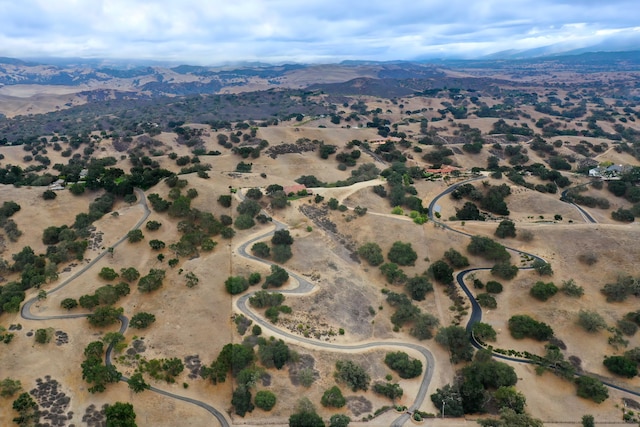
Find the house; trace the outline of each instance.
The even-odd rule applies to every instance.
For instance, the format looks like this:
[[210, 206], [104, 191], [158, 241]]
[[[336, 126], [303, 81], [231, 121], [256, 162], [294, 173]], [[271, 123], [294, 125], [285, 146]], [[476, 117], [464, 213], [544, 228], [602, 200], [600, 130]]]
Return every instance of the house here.
[[596, 177], [613, 178], [618, 177], [625, 171], [626, 167], [622, 165], [611, 165], [607, 167], [600, 166], [589, 170], [588, 175], [591, 177]]
[[447, 165], [437, 169], [425, 169], [425, 172], [429, 173], [440, 174], [449, 174], [455, 171], [460, 171], [460, 168], [458, 168], [451, 166]]
[[387, 138], [382, 138], [374, 139], [367, 141], [371, 144], [376, 145], [380, 145], [384, 144], [388, 142], [392, 142], [397, 143], [401, 141], [403, 139], [396, 137], [385, 137]]
[[65, 181], [62, 179], [58, 179], [50, 184], [48, 187], [49, 190], [55, 191], [59, 191], [64, 189], [64, 187]]

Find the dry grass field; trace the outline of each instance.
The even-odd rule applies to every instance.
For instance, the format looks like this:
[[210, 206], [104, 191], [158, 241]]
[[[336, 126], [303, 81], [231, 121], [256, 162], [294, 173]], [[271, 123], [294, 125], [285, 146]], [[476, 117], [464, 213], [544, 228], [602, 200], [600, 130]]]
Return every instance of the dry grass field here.
[[[266, 196], [261, 201], [272, 218], [285, 224], [293, 237], [292, 258], [283, 266], [313, 283], [313, 292], [302, 295], [287, 295], [285, 304], [293, 309], [262, 335], [282, 338], [300, 357], [280, 370], [268, 369], [253, 391], [270, 389], [279, 399], [274, 409], [268, 413], [257, 409], [241, 418], [233, 413], [230, 396], [236, 385], [231, 375], [224, 384], [215, 385], [184, 370], [173, 384], [146, 378], [154, 387], [204, 402], [220, 410], [233, 426], [286, 425], [299, 397], [308, 397], [325, 420], [335, 413], [350, 415], [355, 425], [388, 426], [398, 415], [392, 410], [366, 423], [359, 421], [392, 401], [371, 391], [353, 392], [342, 386], [348, 404], [342, 409], [323, 408], [319, 403], [324, 391], [334, 385], [335, 362], [347, 358], [365, 366], [374, 383], [390, 373], [405, 391], [396, 403], [411, 406], [420, 387], [420, 379], [401, 379], [382, 363], [388, 348], [342, 351], [324, 349], [294, 337], [311, 337], [314, 343], [349, 345], [394, 340], [425, 346], [434, 356], [435, 370], [420, 410], [438, 414], [428, 395], [452, 381], [461, 365], [451, 364], [448, 351], [432, 340], [419, 341], [410, 335], [410, 325], [395, 331], [389, 316], [394, 312], [382, 291], [402, 292], [403, 287], [387, 284], [381, 272], [353, 254], [360, 245], [375, 241], [386, 255], [395, 241], [410, 243], [417, 254], [415, 265], [402, 268], [409, 278], [423, 273], [451, 247], [468, 256], [472, 267], [491, 267], [487, 261], [467, 254], [468, 237], [430, 222], [418, 225], [406, 214], [394, 215], [388, 200], [376, 195], [370, 187], [387, 183], [381, 178], [345, 187], [313, 188], [326, 201], [333, 197], [348, 207], [346, 211], [320, 209], [311, 196], [291, 200], [285, 210], [268, 209]], [[611, 333], [604, 329], [591, 335], [575, 324], [579, 310], [597, 310], [611, 327], [628, 312], [638, 308], [635, 296], [622, 303], [607, 303], [599, 289], [623, 275], [639, 276], [640, 225], [615, 222], [610, 214], [620, 207], [631, 208], [631, 203], [604, 190], [590, 189], [582, 194], [609, 199], [610, 209], [586, 208], [598, 223], [588, 225], [576, 207], [560, 201], [560, 194], [544, 194], [517, 185], [505, 178], [485, 178], [492, 185], [508, 184], [512, 194], [505, 198], [518, 233], [529, 231], [533, 239], [495, 239], [502, 244], [543, 257], [553, 266], [554, 275], [542, 278], [532, 270], [520, 271], [515, 279], [502, 281], [505, 290], [496, 297], [498, 309], [483, 311], [483, 321], [496, 328], [496, 347], [544, 354], [544, 342], [512, 339], [506, 323], [513, 314], [526, 314], [549, 323], [566, 346], [565, 357], [578, 356], [581, 369], [640, 393], [638, 379], [612, 378], [602, 363], [603, 357], [640, 346], [640, 335], [628, 338], [628, 347], [615, 349], [607, 342]], [[230, 276], [269, 275], [269, 264], [245, 258], [238, 249], [242, 243], [271, 231], [273, 224], [259, 224], [248, 230], [237, 230], [232, 240], [216, 236], [216, 249], [181, 261], [175, 269], [166, 262], [175, 255], [167, 248], [162, 262], [148, 244], [153, 238], [172, 244], [179, 239], [180, 220], [152, 210], [148, 219], [163, 223], [159, 230], [149, 231], [142, 227], [145, 239], [136, 243], [123, 242], [68, 285], [34, 304], [30, 313], [40, 316], [61, 316], [68, 313], [59, 306], [63, 298], [79, 298], [108, 283], [97, 275], [101, 269], [134, 267], [144, 275], [152, 269], [166, 270], [163, 286], [150, 294], [141, 293], [133, 283], [130, 294], [117, 302], [126, 317], [142, 311], [155, 314], [157, 321], [146, 330], [128, 329], [124, 334], [127, 346], [114, 356], [114, 364], [125, 377], [135, 372], [136, 361], [126, 356], [136, 345], [144, 349], [138, 354], [147, 359], [196, 357], [208, 366], [226, 343], [240, 343], [252, 333], [239, 334], [233, 319], [239, 314], [236, 298], [226, 292], [224, 282]], [[37, 385], [36, 379], [54, 378], [70, 400], [65, 410], [74, 414], [64, 425], [89, 425], [81, 420], [88, 408], [118, 401], [133, 402], [140, 426], [216, 426], [214, 418], [202, 408], [148, 391], [135, 395], [124, 382], [110, 385], [105, 393], [90, 394], [80, 367], [85, 346], [119, 327], [95, 328], [85, 319], [26, 320], [18, 313], [0, 314], [0, 326], [21, 325], [10, 345], [0, 344], [0, 378], [19, 379], [27, 392]], [[200, 162], [212, 165], [206, 180], [194, 173], [179, 176], [198, 194], [190, 206], [219, 218], [223, 215], [236, 216], [237, 196], [231, 208], [224, 208], [216, 201], [232, 189], [265, 188], [271, 184], [292, 185], [301, 175], [312, 175], [327, 183], [350, 178], [352, 169], [340, 170], [334, 158], [322, 160], [316, 151], [243, 159], [217, 144], [217, 133], [204, 125], [190, 124], [205, 128], [204, 151], [221, 150], [221, 155], [200, 155]], [[518, 375], [517, 389], [526, 396], [528, 413], [550, 425], [578, 425], [583, 414], [594, 414], [598, 425], [611, 425], [621, 420], [622, 399], [634, 396], [609, 389], [610, 398], [599, 405], [576, 396], [574, 385], [547, 372], [539, 376], [532, 365], [509, 362]], [[16, 243], [5, 239], [0, 254], [5, 261], [28, 245], [38, 254], [48, 251], [41, 237], [47, 227], [73, 224], [77, 213], [86, 212], [101, 190], [74, 196], [68, 190], [58, 191], [55, 200], [42, 200], [43, 187], [1, 186], [1, 201], [15, 200], [22, 208], [12, 218], [23, 233]], [[376, 129], [332, 124], [327, 117], [257, 128], [256, 137], [267, 140], [270, 148], [305, 138], [336, 145], [339, 154], [350, 140], [370, 141], [378, 137]], [[146, 214], [141, 204], [118, 200], [110, 213], [98, 220], [83, 259], [64, 265], [58, 279], [41, 286], [49, 292], [116, 243]], [[438, 201], [442, 222], [459, 231], [493, 238], [499, 220], [481, 222], [449, 220], [465, 202], [445, 196]], [[434, 290], [415, 305], [447, 326], [456, 320], [455, 309], [443, 286], [434, 283]], [[585, 290], [581, 299], [559, 293], [544, 303], [530, 297], [529, 290], [538, 280], [560, 284], [572, 279]], [[158, 156], [151, 156], [161, 167], [177, 173], [180, 169], [167, 153], [192, 156], [190, 147], [176, 144], [175, 134], [165, 132], [154, 137], [161, 143]], [[474, 126], [487, 135], [496, 120], [492, 118], [470, 118], [429, 123], [442, 129], [438, 135], [453, 137], [462, 125]], [[461, 178], [417, 180], [413, 184], [424, 206]], [[488, 164], [488, 148], [475, 155], [462, 151], [462, 144], [452, 144], [454, 164], [465, 170]], [[363, 96], [370, 108], [380, 108], [392, 124], [405, 117], [395, 101]], [[115, 156], [118, 168], [128, 171], [132, 163], [105, 137], [97, 145], [96, 157]], [[443, 107], [442, 99], [405, 97], [402, 101], [405, 110], [427, 109], [426, 116]], [[23, 87], [22, 92], [0, 90], [0, 97], [15, 97], [8, 115], [28, 112], [17, 99], [32, 99], [40, 94]], [[51, 328], [68, 336], [67, 343], [36, 344], [32, 335], [39, 328]], [[26, 166], [24, 149], [0, 146], [6, 164]], [[598, 161], [637, 164], [631, 155], [610, 150], [593, 157]], [[9, 425], [15, 415], [9, 399], [0, 398], [0, 425]], [[310, 366], [318, 379], [309, 387], [301, 386], [295, 371]], [[429, 420], [426, 425], [475, 425], [476, 414], [463, 419]], [[428, 166], [420, 157], [434, 148], [426, 145], [422, 154], [405, 149], [410, 165]], [[390, 165], [363, 151], [356, 164], [374, 163], [381, 171]], [[583, 139], [595, 144], [604, 140], [561, 136], [566, 145], [558, 150], [561, 155], [573, 153], [567, 146]], [[40, 104], [46, 109], [50, 103], [72, 95], [61, 88]], [[419, 122], [400, 127], [413, 141], [419, 139]], [[171, 189], [162, 182], [145, 192], [167, 198]], [[324, 82], [339, 82], [349, 77], [329, 69]], [[241, 160], [253, 163], [251, 173], [236, 173], [236, 166]], [[585, 253], [597, 254], [597, 262], [589, 267], [578, 260]], [[52, 164], [67, 162], [57, 151], [49, 150]], [[530, 163], [547, 161], [541, 154], [529, 149]], [[200, 278], [197, 287], [186, 287], [188, 272]], [[483, 282], [494, 279], [486, 270], [474, 273]], [[302, 77], [291, 73], [286, 82], [294, 87]], [[566, 172], [575, 185], [588, 179]], [[355, 206], [368, 208], [362, 217], [352, 213]], [[547, 183], [532, 175], [525, 178], [534, 185]], [[296, 289], [297, 283], [292, 278], [281, 290]], [[28, 289], [26, 299], [36, 298], [39, 289]], [[6, 282], [19, 279], [17, 273], [6, 273]], [[512, 252], [512, 263], [522, 265], [518, 255]], [[525, 120], [505, 120], [512, 126]], [[412, 357], [421, 358], [418, 352], [407, 350]], [[532, 122], [540, 118], [530, 109]]]

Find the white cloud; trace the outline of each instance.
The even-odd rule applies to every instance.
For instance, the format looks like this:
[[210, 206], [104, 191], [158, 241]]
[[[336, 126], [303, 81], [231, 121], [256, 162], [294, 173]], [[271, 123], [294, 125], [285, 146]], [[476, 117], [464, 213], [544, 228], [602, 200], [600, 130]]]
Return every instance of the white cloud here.
[[326, 61], [346, 59], [409, 59], [430, 54], [449, 53], [465, 56], [476, 56], [512, 48], [530, 48], [571, 40], [587, 44], [600, 42], [606, 37], [638, 33], [632, 29], [638, 21], [636, 0], [487, 0], [471, 2], [467, 0], [425, 0], [419, 1], [345, 0], [214, 0], [38, 0], [0, 0], [0, 55], [21, 57], [49, 55], [94, 57], [168, 59], [196, 63], [209, 63], [242, 60], [281, 61]]

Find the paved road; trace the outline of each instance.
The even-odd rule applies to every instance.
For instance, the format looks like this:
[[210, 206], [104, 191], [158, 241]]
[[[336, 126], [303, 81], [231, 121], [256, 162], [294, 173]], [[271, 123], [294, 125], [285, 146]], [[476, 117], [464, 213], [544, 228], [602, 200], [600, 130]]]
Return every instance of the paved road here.
[[[230, 424], [222, 413], [210, 405], [201, 401], [168, 392], [151, 386], [151, 391], [168, 397], [190, 403], [206, 410], [214, 416], [219, 422], [222, 427], [229, 427]], [[34, 303], [38, 301], [37, 297], [31, 299], [24, 303], [21, 310], [21, 315], [24, 319], [38, 321], [44, 320], [65, 319], [74, 319], [87, 317], [89, 313], [70, 314], [62, 315], [42, 316], [31, 314], [31, 308]], [[53, 294], [68, 285], [91, 268], [110, 251], [106, 250], [98, 255], [91, 261], [56, 287], [47, 292], [47, 295]], [[143, 206], [144, 214], [140, 219], [131, 229], [139, 229], [147, 219], [151, 212], [148, 206], [144, 192], [139, 189], [135, 189], [140, 205]], [[129, 321], [127, 317], [120, 315], [119, 318], [121, 324], [119, 332], [124, 335], [128, 327]], [[107, 347], [105, 358], [105, 364], [109, 365], [113, 364], [111, 358], [113, 350], [113, 344]], [[128, 239], [126, 234], [111, 247], [115, 248]], [[127, 382], [129, 378], [122, 376], [119, 381]]]
[[[570, 188], [563, 191], [562, 191], [560, 200], [564, 202], [568, 203], [574, 206], [581, 214], [585, 220], [586, 222], [591, 223], [598, 223], [597, 222], [585, 209], [578, 205], [572, 202], [570, 202], [566, 199], [566, 195], [571, 188]], [[585, 183], [572, 188], [576, 188], [585, 186], [589, 184], [590, 183]]]
[[[468, 274], [477, 271], [490, 270], [490, 267], [481, 267], [463, 270], [456, 275], [456, 281], [469, 300], [472, 308], [471, 314], [466, 326], [466, 329], [469, 334], [471, 343], [477, 350], [486, 349], [475, 338], [471, 332], [474, 324], [482, 320], [482, 310], [474, 296], [464, 282], [464, 277]], [[461, 185], [483, 178], [483, 177], [470, 179], [453, 185], [449, 187], [432, 201], [429, 206], [429, 214], [430, 219], [446, 229], [470, 237], [473, 235], [452, 228], [448, 225], [433, 218], [433, 207], [442, 196], [449, 194]], [[608, 380], [600, 378], [603, 384], [611, 388], [636, 396], [640, 396], [640, 392], [619, 386]], [[493, 357], [504, 360], [519, 363], [534, 364], [531, 360], [503, 355], [503, 354], [493, 352]], [[519, 254], [523, 254], [538, 260], [545, 261], [544, 259], [536, 255], [505, 246], [507, 249]], [[586, 219], [592, 223], [597, 223], [587, 212], [577, 205], [573, 205], [582, 212]], [[589, 373], [576, 373], [575, 376], [589, 376]], [[533, 267], [521, 267], [520, 270], [525, 270], [530, 269]], [[567, 190], [562, 193], [563, 198]]]
[[[278, 328], [250, 309], [247, 303], [249, 299], [255, 292], [241, 295], [236, 302], [238, 309], [246, 316], [265, 329], [292, 342], [297, 342], [324, 350], [349, 352], [384, 348], [411, 349], [420, 353], [425, 358], [426, 368], [418, 392], [413, 403], [407, 410], [412, 411], [420, 408], [425, 398], [435, 370], [435, 360], [431, 352], [424, 346], [412, 343], [388, 340], [347, 345], [327, 343], [298, 336]], [[248, 246], [272, 235], [277, 230], [285, 229], [286, 225], [276, 220], [273, 220], [275, 227], [268, 231], [241, 244], [236, 250], [239, 255], [254, 261], [269, 265], [271, 264], [263, 259], [254, 256], [247, 251]], [[297, 295], [307, 294], [314, 291], [315, 285], [305, 278], [293, 272], [288, 270], [289, 276], [299, 284], [296, 288], [287, 290], [276, 290], [282, 294]], [[393, 421], [392, 426], [399, 427], [406, 423], [410, 417], [406, 412]], [[238, 195], [242, 200], [242, 195]]]

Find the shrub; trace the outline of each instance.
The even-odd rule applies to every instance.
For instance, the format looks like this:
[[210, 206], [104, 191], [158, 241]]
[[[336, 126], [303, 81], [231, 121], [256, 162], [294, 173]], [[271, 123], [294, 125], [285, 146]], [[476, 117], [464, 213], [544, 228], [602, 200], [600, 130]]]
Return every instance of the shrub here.
[[539, 281], [534, 284], [530, 290], [530, 295], [535, 298], [541, 301], [545, 301], [547, 300], [558, 292], [558, 288], [551, 282], [547, 283], [541, 282], [543, 281]]
[[113, 280], [119, 276], [117, 272], [113, 269], [108, 267], [103, 267], [99, 273], [99, 277], [103, 279], [108, 281], [112, 281]]
[[390, 261], [397, 264], [401, 266], [413, 266], [417, 258], [417, 254], [412, 248], [410, 243], [404, 243], [396, 240], [393, 244], [387, 256]]
[[325, 391], [322, 396], [321, 401], [322, 406], [327, 407], [340, 408], [346, 405], [346, 400], [342, 394], [341, 390], [337, 386], [333, 386]]
[[72, 298], [66, 298], [62, 300], [60, 304], [62, 308], [64, 308], [68, 310], [70, 310], [77, 307], [78, 305], [78, 301]]
[[135, 230], [130, 230], [127, 235], [129, 243], [135, 243], [140, 241], [145, 238], [142, 232], [142, 231], [138, 229], [133, 229]]
[[543, 276], [544, 275], [549, 275], [547, 276], [553, 275], [553, 271], [551, 265], [548, 263], [540, 259], [536, 259], [532, 264], [532, 266], [536, 271], [539, 275]]
[[516, 238], [516, 233], [515, 224], [510, 220], [504, 220], [500, 222], [500, 223], [495, 232], [495, 236], [502, 238], [511, 237]]
[[464, 361], [471, 361], [473, 354], [473, 348], [470, 343], [468, 335], [466, 331], [463, 327], [452, 325], [454, 326], [444, 327], [439, 329], [435, 339], [437, 343], [448, 349], [450, 353], [450, 359], [452, 363], [458, 363]]
[[253, 244], [251, 248], [251, 251], [255, 256], [263, 258], [269, 258], [271, 249], [270, 248], [266, 243], [262, 242], [258, 242], [254, 244]]
[[129, 326], [133, 328], [140, 329], [144, 329], [148, 327], [155, 322], [156, 318], [153, 314], [145, 312], [139, 312], [132, 316], [130, 320]]
[[621, 319], [617, 321], [617, 328], [625, 335], [629, 336], [633, 336], [637, 332], [638, 326], [637, 324], [631, 321], [623, 319]]
[[584, 293], [584, 288], [578, 285], [577, 286], [572, 278], [567, 281], [563, 281], [560, 290], [565, 294], [572, 297], [581, 297]]
[[243, 292], [247, 290], [249, 286], [248, 280], [241, 276], [230, 276], [225, 282], [225, 287], [228, 293], [235, 295]]
[[467, 257], [464, 256], [453, 248], [451, 248], [444, 253], [444, 257], [454, 268], [458, 269], [466, 267], [470, 265]]
[[497, 302], [495, 298], [491, 295], [487, 293], [480, 293], [482, 294], [478, 294], [476, 298], [480, 306], [484, 308], [493, 309], [497, 308]]
[[405, 287], [407, 291], [413, 300], [419, 301], [423, 301], [427, 293], [433, 291], [433, 287], [430, 283], [425, 276], [415, 276], [406, 282]]
[[263, 285], [264, 288], [273, 287], [280, 287], [288, 280], [289, 276], [286, 270], [276, 265], [271, 265], [271, 274], [265, 278], [265, 281]]
[[275, 394], [270, 391], [266, 390], [262, 390], [257, 392], [254, 400], [255, 406], [265, 411], [269, 411], [275, 406], [276, 402], [276, 398]]
[[370, 265], [374, 266], [378, 266], [384, 262], [384, 258], [380, 246], [376, 243], [369, 242], [363, 245], [358, 248], [358, 255], [367, 261]]
[[453, 283], [453, 268], [444, 261], [443, 260], [439, 260], [430, 265], [428, 270], [428, 274], [435, 280], [443, 284], [448, 285]]
[[370, 381], [370, 377], [362, 367], [351, 361], [340, 360], [336, 362], [336, 374], [335, 372], [336, 379], [345, 383], [350, 387], [353, 392], [360, 390], [366, 391], [368, 389]]
[[467, 250], [473, 255], [480, 256], [488, 260], [507, 262], [510, 258], [510, 254], [506, 251], [505, 247], [489, 238], [481, 236], [472, 236], [471, 243], [467, 246]]
[[508, 262], [501, 262], [494, 265], [491, 269], [491, 274], [506, 280], [510, 280], [516, 277], [519, 271], [518, 266], [512, 265]]
[[390, 352], [386, 354], [384, 361], [387, 366], [398, 373], [401, 378], [406, 379], [414, 378], [422, 374], [423, 365], [421, 361], [409, 357], [407, 353], [403, 352]]
[[553, 335], [553, 331], [551, 327], [545, 323], [537, 321], [529, 316], [525, 315], [514, 315], [509, 319], [508, 326], [511, 334], [515, 339], [532, 338], [541, 341], [548, 341]]
[[486, 285], [486, 291], [489, 293], [497, 294], [502, 292], [503, 290], [503, 286], [500, 282], [494, 281], [488, 281]]
[[636, 362], [629, 359], [624, 356], [611, 356], [609, 357], [605, 357], [603, 363], [608, 370], [613, 373], [627, 378], [631, 378], [635, 377], [638, 373], [637, 366]]
[[156, 221], [148, 221], [145, 226], [147, 230], [152, 231], [158, 230], [161, 226], [162, 225], [160, 222]]
[[606, 323], [600, 314], [594, 311], [584, 310], [580, 310], [578, 314], [578, 318], [577, 323], [586, 331], [590, 333], [595, 333], [602, 329], [606, 328]]
[[473, 325], [473, 335], [482, 342], [491, 341], [493, 342], [496, 341], [496, 332], [493, 327], [489, 324], [480, 322], [478, 322]]
[[580, 397], [592, 400], [597, 403], [601, 403], [609, 397], [608, 393], [608, 389], [603, 385], [601, 381], [595, 378], [587, 376], [581, 376], [575, 379], [575, 383], [577, 387], [577, 395]]
[[284, 263], [292, 257], [291, 245], [274, 245], [272, 249], [272, 257], [274, 261], [280, 263]]
[[373, 387], [373, 391], [378, 394], [382, 395], [392, 400], [398, 399], [403, 396], [403, 390], [398, 383], [390, 383], [376, 382]]

